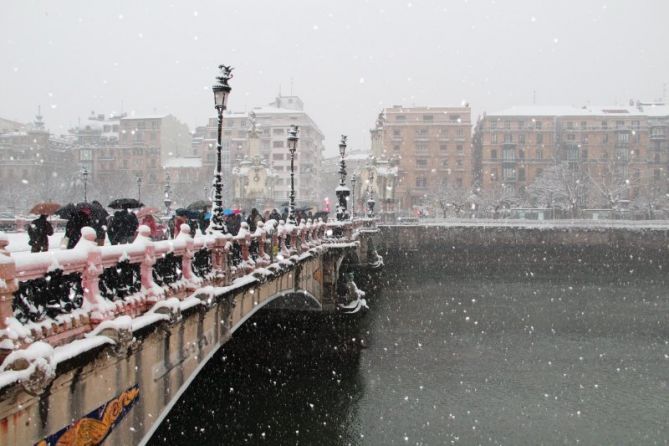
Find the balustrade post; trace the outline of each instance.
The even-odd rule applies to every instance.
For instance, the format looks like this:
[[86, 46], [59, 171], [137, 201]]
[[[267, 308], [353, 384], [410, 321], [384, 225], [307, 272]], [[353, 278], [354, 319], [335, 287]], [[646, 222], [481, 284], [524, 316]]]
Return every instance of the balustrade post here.
[[[13, 304], [14, 294], [18, 288], [18, 284], [16, 278], [16, 272], [15, 263], [6, 248], [9, 242], [7, 236], [4, 232], [0, 232], [0, 330], [5, 330], [8, 326], [7, 318], [13, 317]], [[1, 337], [0, 341], [5, 341]]]
[[147, 299], [149, 303], [154, 303], [160, 300], [164, 297], [164, 292], [153, 280], [153, 267], [156, 263], [154, 242], [150, 238], [150, 228], [145, 225], [140, 225], [138, 229], [138, 235], [132, 243], [132, 245], [138, 245], [143, 244], [144, 255], [140, 265], [140, 275], [142, 288], [146, 290]]
[[217, 285], [226, 285], [230, 283], [229, 252], [232, 236], [228, 234], [215, 233], [215, 241], [212, 250], [212, 266], [214, 273], [214, 283]]
[[291, 228], [290, 233], [290, 250], [289, 250], [291, 255], [295, 253], [299, 252], [300, 247], [297, 245], [298, 227], [293, 225]]
[[194, 276], [192, 265], [194, 241], [190, 234], [191, 230], [190, 225], [183, 223], [180, 227], [180, 232], [175, 240], [180, 241], [184, 241], [186, 245], [186, 249], [182, 256], [182, 273], [183, 279], [190, 281], [193, 280]]
[[287, 229], [285, 223], [281, 220], [277, 229], [279, 241], [279, 251], [281, 255], [285, 258], [289, 257], [290, 253], [286, 244], [287, 233]]
[[92, 310], [90, 321], [94, 325], [112, 317], [114, 312], [106, 309], [99, 289], [99, 280], [100, 276], [103, 272], [102, 259], [102, 252], [96, 241], [96, 231], [90, 227], [83, 227], [81, 230], [81, 237], [74, 249], [86, 250], [87, 254], [86, 266], [82, 272], [81, 281], [83, 292], [83, 298]]
[[299, 228], [300, 240], [300, 247], [299, 251], [302, 252], [308, 251], [309, 247], [307, 237], [307, 226], [305, 223], [304, 219], [303, 219], [300, 224]]
[[249, 266], [250, 262], [250, 250], [251, 236], [247, 222], [243, 222], [241, 226], [240, 234], [235, 238], [240, 245], [242, 258], [242, 264], [244, 272], [249, 272], [253, 268]]
[[256, 235], [258, 242], [258, 255], [256, 263], [262, 266], [265, 266], [269, 264], [267, 255], [265, 251], [266, 235], [266, 231], [264, 228], [264, 224], [261, 220], [257, 224], [257, 228]]

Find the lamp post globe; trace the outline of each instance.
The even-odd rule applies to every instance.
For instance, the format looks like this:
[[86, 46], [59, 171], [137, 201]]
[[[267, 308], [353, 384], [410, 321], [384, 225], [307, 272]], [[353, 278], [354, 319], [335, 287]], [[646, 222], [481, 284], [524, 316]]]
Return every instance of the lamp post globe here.
[[232, 66], [219, 65], [219, 73], [216, 77], [216, 81], [212, 87], [215, 103], [215, 108], [217, 112], [218, 123], [217, 142], [217, 155], [214, 176], [214, 188], [215, 192], [214, 199], [214, 207], [208, 232], [216, 231], [223, 233], [227, 232], [224, 221], [222, 193], [223, 186], [222, 173], [222, 130], [223, 112], [227, 107], [227, 103], [231, 88], [227, 82], [232, 78]]

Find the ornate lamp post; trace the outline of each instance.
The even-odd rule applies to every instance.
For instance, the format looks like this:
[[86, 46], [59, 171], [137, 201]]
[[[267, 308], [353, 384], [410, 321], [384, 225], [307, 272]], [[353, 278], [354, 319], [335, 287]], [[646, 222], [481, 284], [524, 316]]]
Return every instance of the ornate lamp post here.
[[142, 179], [139, 175], [136, 180], [137, 184], [138, 192], [138, 200], [141, 204], [141, 189]]
[[221, 143], [223, 112], [226, 109], [228, 97], [231, 89], [227, 82], [232, 78], [232, 66], [219, 65], [220, 74], [216, 77], [217, 81], [212, 88], [214, 94], [215, 106], [218, 116], [217, 149], [217, 155], [216, 166], [214, 176], [214, 187], [215, 191], [214, 202], [211, 223], [208, 230], [212, 231], [227, 232], [224, 221], [222, 194], [223, 183], [222, 180], [222, 147]]
[[295, 215], [295, 199], [294, 172], [294, 160], [298, 139], [297, 132], [298, 134], [298, 128], [296, 125], [292, 125], [289, 131], [288, 141], [288, 145], [290, 156], [290, 185], [289, 206], [289, 210], [287, 219], [287, 223], [295, 225], [296, 224]]
[[164, 199], [163, 201], [166, 209], [165, 210], [165, 217], [169, 217], [171, 211], [170, 208], [172, 201], [170, 195], [171, 189], [170, 180], [170, 176], [168, 172], [166, 175], [166, 183], [164, 187]]
[[81, 174], [82, 174], [83, 181], [84, 187], [84, 202], [87, 202], [87, 180], [89, 173], [87, 169], [87, 168], [84, 167]]
[[357, 174], [353, 174], [351, 178], [351, 182], [352, 186], [351, 195], [352, 208], [351, 211], [351, 219], [354, 219], [355, 215], [356, 206], [355, 197], [356, 184], [358, 179], [358, 175]]
[[350, 194], [350, 191], [346, 185], [346, 175], [345, 154], [347, 145], [346, 144], [347, 136], [342, 134], [339, 146], [340, 156], [341, 156], [339, 173], [340, 175], [340, 182], [335, 192], [338, 198], [338, 203], [336, 217], [338, 221], [348, 220], [347, 203], [347, 199]]
[[367, 218], [374, 218], [374, 211], [375, 201], [373, 195], [373, 185], [375, 178], [373, 169], [369, 171], [369, 176], [367, 188], [367, 193], [368, 197], [367, 204]]

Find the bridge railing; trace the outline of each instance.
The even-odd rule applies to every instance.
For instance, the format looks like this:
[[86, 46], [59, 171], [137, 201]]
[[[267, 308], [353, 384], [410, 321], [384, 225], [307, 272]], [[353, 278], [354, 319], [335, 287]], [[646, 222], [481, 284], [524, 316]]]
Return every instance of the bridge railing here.
[[94, 228], [82, 228], [82, 237], [74, 249], [34, 253], [8, 253], [5, 249], [8, 243], [7, 236], [0, 232], [0, 359], [9, 352], [41, 339], [55, 346], [79, 338], [102, 322], [123, 315], [134, 317], [145, 313], [161, 301], [174, 297], [182, 299], [205, 284], [220, 286], [230, 285], [234, 280], [270, 264], [287, 260], [324, 244], [348, 243], [354, 241], [360, 231], [375, 226], [371, 219], [327, 223], [319, 221], [302, 221], [299, 226], [271, 220], [266, 223], [259, 222], [254, 233], [245, 222], [236, 236], [221, 233], [190, 237], [190, 226], [184, 224], [174, 240], [152, 241], [149, 236], [151, 230], [146, 226], [140, 226], [135, 240], [129, 244], [98, 247]]

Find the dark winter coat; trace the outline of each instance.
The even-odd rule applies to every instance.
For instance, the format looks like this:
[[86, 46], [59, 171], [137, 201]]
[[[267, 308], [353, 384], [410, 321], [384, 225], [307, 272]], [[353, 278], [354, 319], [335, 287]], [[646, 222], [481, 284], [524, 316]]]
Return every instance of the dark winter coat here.
[[128, 210], [120, 210], [115, 212], [109, 224], [108, 231], [111, 244], [116, 244], [131, 243], [134, 239], [139, 223], [135, 214], [127, 211]]
[[28, 226], [29, 244], [31, 247], [31, 252], [41, 252], [48, 251], [49, 245], [48, 236], [53, 235], [53, 228], [51, 224], [47, 219], [46, 215], [42, 215], [31, 222]]
[[77, 243], [81, 237], [81, 229], [86, 226], [91, 226], [91, 222], [89, 214], [83, 211], [78, 211], [70, 218], [66, 226], [65, 232], [65, 236], [68, 238], [67, 249], [72, 249]]
[[253, 208], [250, 214], [246, 220], [249, 226], [250, 231], [252, 234], [256, 232], [258, 222], [264, 222], [262, 216], [258, 213], [257, 209]]

